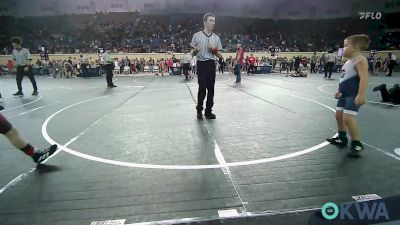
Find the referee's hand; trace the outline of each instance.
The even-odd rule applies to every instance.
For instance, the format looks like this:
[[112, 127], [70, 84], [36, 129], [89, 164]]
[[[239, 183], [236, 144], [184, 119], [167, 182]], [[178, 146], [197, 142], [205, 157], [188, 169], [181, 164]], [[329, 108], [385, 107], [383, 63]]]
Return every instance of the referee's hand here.
[[221, 52], [218, 51], [215, 55], [219, 58], [217, 59], [223, 59], [223, 57], [221, 53]]
[[196, 48], [192, 50], [192, 54], [191, 54], [193, 57], [197, 55], [200, 51], [200, 49], [198, 48]]

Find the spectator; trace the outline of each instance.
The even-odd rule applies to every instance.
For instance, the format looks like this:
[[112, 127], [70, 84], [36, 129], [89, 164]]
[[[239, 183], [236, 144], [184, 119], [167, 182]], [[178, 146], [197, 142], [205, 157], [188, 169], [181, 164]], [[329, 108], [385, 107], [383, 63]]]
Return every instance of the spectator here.
[[250, 56], [250, 57], [247, 58], [249, 66], [248, 67], [247, 74], [249, 74], [250, 73], [250, 69], [252, 74], [254, 74], [256, 60], [253, 55], [252, 53]]
[[82, 76], [84, 77], [86, 76], [88, 71], [87, 68], [89, 63], [88, 58], [83, 56], [84, 55], [80, 55], [80, 59], [81, 71]]
[[396, 55], [390, 52], [389, 54], [388, 52], [388, 72], [386, 76], [392, 76], [393, 69], [397, 63], [397, 60]]

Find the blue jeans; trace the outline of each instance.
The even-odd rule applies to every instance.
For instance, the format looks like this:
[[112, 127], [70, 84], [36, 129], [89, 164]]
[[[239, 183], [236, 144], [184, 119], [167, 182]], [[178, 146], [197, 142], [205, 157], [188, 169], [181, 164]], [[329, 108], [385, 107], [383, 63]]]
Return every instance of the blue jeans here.
[[241, 69], [241, 65], [240, 64], [236, 64], [234, 68], [234, 73], [236, 76], [236, 83], [242, 82], [241, 81], [241, 77], [240, 73]]

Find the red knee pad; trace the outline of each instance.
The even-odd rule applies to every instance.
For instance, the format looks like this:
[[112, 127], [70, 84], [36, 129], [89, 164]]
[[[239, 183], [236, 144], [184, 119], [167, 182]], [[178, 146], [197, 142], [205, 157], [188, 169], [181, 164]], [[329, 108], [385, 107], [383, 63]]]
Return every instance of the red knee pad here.
[[5, 134], [9, 132], [11, 130], [12, 126], [4, 116], [0, 113], [0, 132], [1, 134]]

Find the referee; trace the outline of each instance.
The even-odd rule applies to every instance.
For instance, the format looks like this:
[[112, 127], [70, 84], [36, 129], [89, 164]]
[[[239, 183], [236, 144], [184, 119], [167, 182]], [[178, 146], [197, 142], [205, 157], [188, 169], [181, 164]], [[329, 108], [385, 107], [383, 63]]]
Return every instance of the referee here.
[[33, 73], [31, 64], [32, 60], [31, 56], [27, 48], [21, 48], [22, 42], [21, 38], [17, 37], [13, 37], [11, 41], [12, 41], [13, 48], [14, 48], [12, 52], [13, 59], [16, 63], [17, 67], [16, 81], [17, 83], [18, 91], [13, 95], [16, 96], [22, 96], [24, 95], [22, 91], [22, 81], [25, 75], [29, 78], [32, 84], [34, 90], [32, 94], [33, 95], [38, 95], [38, 91], [35, 79]]
[[[324, 67], [325, 77], [323, 78], [326, 78], [331, 79], [331, 78], [333, 67], [335, 63], [335, 55], [332, 50], [330, 50], [327, 55], [326, 60], [325, 69]], [[328, 74], [329, 71], [329, 76]]]
[[106, 77], [107, 85], [110, 89], [111, 88], [117, 87], [117, 86], [113, 84], [113, 74], [114, 64], [111, 58], [110, 53], [111, 47], [108, 46], [102, 56], [104, 64], [104, 65], [106, 72]]
[[215, 24], [215, 17], [213, 13], [208, 13], [203, 16], [204, 29], [194, 34], [192, 40], [190, 44], [194, 49], [192, 53], [193, 56], [196, 56], [197, 60], [197, 69], [199, 89], [198, 91], [197, 112], [197, 119], [203, 119], [202, 111], [203, 109], [203, 102], [207, 94], [207, 99], [205, 111], [205, 117], [208, 119], [216, 119], [216, 115], [212, 113], [213, 102], [214, 94], [214, 89], [216, 74], [216, 65], [215, 61], [217, 56], [219, 58], [223, 58], [220, 52], [222, 48], [221, 42], [219, 36], [212, 32]]

